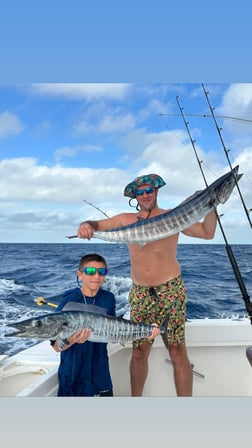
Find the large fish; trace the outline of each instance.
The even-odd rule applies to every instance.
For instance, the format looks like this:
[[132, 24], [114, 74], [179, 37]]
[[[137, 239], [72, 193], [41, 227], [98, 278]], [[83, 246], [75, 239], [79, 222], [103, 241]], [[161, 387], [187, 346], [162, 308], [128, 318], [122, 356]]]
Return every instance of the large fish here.
[[[76, 332], [88, 327], [91, 331], [90, 341], [95, 342], [117, 342], [123, 344], [138, 339], [149, 337], [153, 329], [152, 325], [141, 323], [135, 323], [129, 320], [124, 319], [107, 315], [105, 309], [92, 305], [84, 305], [73, 302], [68, 302], [63, 310], [7, 324], [7, 327], [15, 328], [15, 331], [5, 334], [6, 337], [16, 337], [38, 339], [43, 339], [63, 341], [67, 343], [67, 339]], [[169, 315], [167, 315], [162, 326], [159, 327], [161, 336], [166, 347], [168, 348], [167, 333], [167, 324], [169, 319]]]
[[[157, 216], [136, 222], [129, 225], [103, 231], [94, 231], [93, 236], [100, 239], [117, 243], [124, 242], [128, 244], [138, 244], [143, 245], [150, 242], [168, 237], [180, 232], [189, 227], [204, 217], [221, 203], [224, 204], [229, 198], [236, 184], [243, 175], [238, 173], [239, 166], [237, 165], [234, 169], [219, 178], [203, 190], [191, 196], [173, 209]], [[74, 236], [68, 238], [77, 237]]]

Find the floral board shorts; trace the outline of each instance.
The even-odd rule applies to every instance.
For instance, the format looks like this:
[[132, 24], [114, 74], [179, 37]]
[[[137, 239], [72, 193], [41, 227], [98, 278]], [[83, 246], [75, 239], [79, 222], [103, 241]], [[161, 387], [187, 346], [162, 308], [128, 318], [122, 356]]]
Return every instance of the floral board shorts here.
[[[185, 341], [185, 331], [186, 311], [187, 293], [181, 276], [177, 277], [168, 281], [164, 284], [152, 287], [143, 286], [133, 283], [132, 287], [129, 294], [130, 312], [130, 317], [133, 322], [142, 322], [142, 323], [162, 325], [163, 321], [169, 312], [170, 317], [167, 324], [168, 344], [178, 346], [183, 345]], [[142, 339], [133, 340], [133, 347], [138, 347], [144, 341], [151, 343], [154, 341], [146, 338]]]

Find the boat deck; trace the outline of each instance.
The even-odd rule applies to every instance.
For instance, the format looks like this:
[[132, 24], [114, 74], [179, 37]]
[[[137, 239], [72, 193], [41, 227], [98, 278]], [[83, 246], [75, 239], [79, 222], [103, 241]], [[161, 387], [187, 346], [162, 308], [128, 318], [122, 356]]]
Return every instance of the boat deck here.
[[58, 386], [57, 375], [59, 360], [59, 354], [54, 351], [50, 345], [49, 340], [35, 345], [15, 355], [10, 357], [3, 355], [0, 360], [0, 396], [27, 396], [35, 394], [34, 396], [43, 396], [56, 395]]

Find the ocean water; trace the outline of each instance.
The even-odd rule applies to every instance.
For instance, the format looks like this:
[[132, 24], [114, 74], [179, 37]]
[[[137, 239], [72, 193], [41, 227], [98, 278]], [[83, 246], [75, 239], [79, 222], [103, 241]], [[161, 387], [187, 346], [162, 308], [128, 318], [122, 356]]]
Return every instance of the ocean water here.
[[[39, 341], [33, 340], [7, 337], [6, 324], [13, 321], [29, 318], [55, 310], [47, 305], [40, 306], [36, 305], [36, 299], [41, 296], [50, 301], [57, 304], [63, 291], [77, 286], [76, 275], [79, 259], [85, 254], [91, 252], [97, 252], [106, 258], [109, 269], [104, 286], [116, 295], [116, 314], [129, 316], [128, 294], [131, 284], [129, 259], [127, 246], [123, 244], [85, 243], [43, 244], [32, 244], [0, 243], [0, 354], [12, 355], [29, 346], [33, 345]], [[187, 318], [230, 318], [243, 317], [247, 315], [245, 304], [227, 253], [225, 245], [205, 244], [179, 244], [177, 255], [181, 265], [183, 278], [188, 293]], [[252, 245], [233, 245], [232, 249], [242, 278], [250, 297], [252, 289]]]

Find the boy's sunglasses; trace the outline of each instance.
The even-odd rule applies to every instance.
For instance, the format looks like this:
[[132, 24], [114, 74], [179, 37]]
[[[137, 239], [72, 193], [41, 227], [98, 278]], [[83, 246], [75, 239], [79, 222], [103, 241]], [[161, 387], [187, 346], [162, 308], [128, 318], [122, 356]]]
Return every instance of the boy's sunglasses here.
[[107, 273], [107, 268], [105, 267], [98, 268], [94, 267], [86, 267], [82, 269], [79, 270], [87, 275], [95, 275], [97, 271], [100, 276], [105, 276]]
[[154, 192], [154, 188], [152, 187], [148, 187], [144, 189], [135, 190], [136, 197], [137, 196], [142, 196], [145, 192], [148, 196], [148, 194], [152, 194]]

